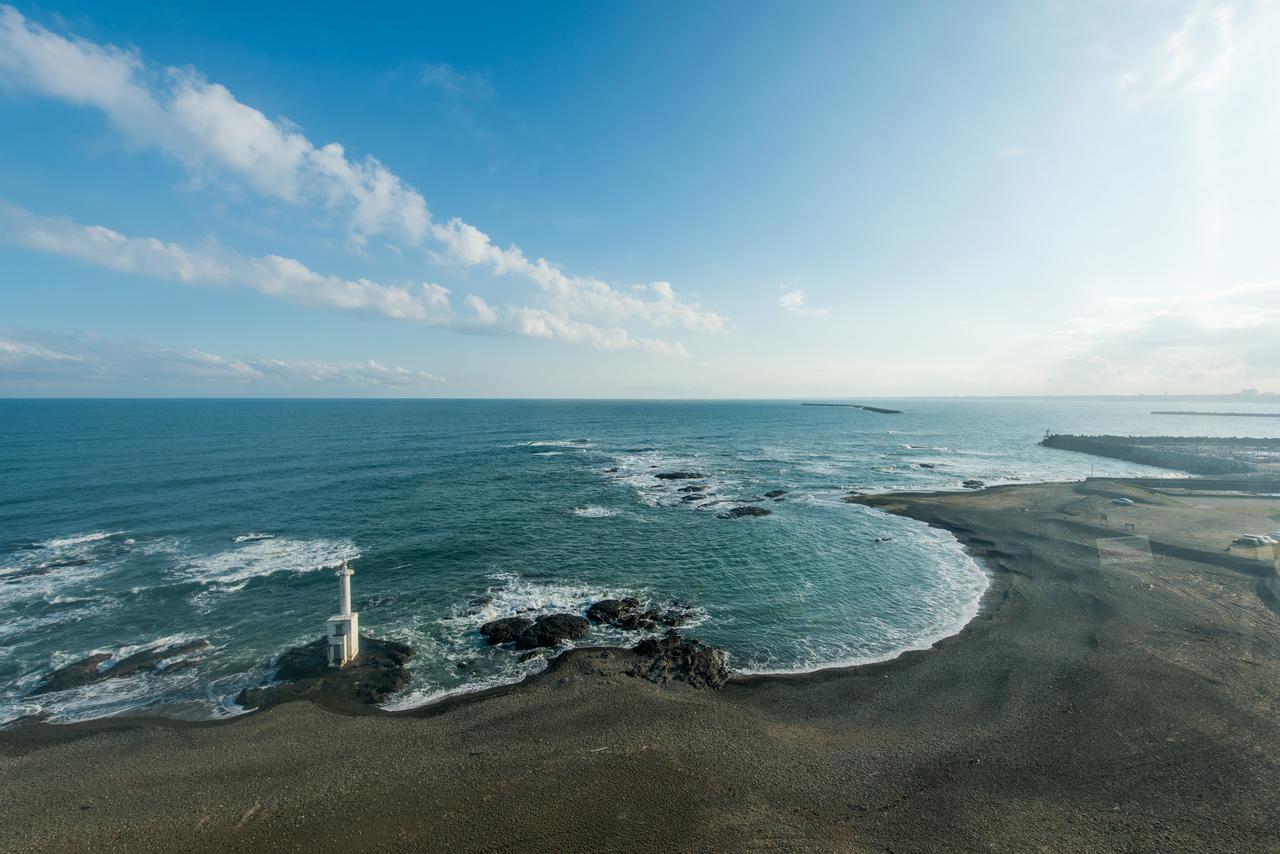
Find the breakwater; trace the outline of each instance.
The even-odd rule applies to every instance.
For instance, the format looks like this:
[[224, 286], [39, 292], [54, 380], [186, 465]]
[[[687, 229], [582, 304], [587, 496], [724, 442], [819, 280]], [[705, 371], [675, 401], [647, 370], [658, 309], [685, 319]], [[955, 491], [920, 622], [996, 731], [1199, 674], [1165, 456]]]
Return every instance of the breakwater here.
[[1280, 459], [1280, 439], [1203, 437], [1130, 436], [1049, 434], [1039, 443], [1043, 446], [1204, 475], [1240, 474], [1257, 471], [1260, 463]]

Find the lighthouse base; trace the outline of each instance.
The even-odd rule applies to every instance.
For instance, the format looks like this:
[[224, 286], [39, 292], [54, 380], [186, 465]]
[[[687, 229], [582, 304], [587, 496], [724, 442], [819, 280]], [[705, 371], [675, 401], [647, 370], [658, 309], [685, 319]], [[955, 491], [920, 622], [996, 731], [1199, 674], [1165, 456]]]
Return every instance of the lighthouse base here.
[[358, 613], [351, 613], [334, 615], [326, 621], [326, 645], [328, 661], [331, 667], [339, 667], [359, 656], [359, 636]]

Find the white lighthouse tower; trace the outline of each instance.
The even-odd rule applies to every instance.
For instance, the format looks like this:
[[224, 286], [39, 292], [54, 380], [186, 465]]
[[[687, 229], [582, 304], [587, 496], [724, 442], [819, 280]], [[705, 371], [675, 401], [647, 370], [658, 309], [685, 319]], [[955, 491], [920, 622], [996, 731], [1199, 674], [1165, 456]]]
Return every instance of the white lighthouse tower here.
[[351, 597], [350, 578], [354, 573], [345, 560], [343, 566], [335, 573], [341, 580], [340, 611], [328, 619], [326, 625], [327, 648], [329, 665], [339, 667], [354, 659], [359, 653], [359, 636], [358, 613], [351, 611]]

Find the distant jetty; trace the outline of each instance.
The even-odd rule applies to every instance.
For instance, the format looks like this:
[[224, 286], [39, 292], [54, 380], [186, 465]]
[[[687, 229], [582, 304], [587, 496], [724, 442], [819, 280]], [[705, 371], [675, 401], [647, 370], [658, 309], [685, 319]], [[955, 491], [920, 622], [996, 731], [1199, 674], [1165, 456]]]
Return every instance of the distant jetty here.
[[859, 404], [833, 403], [814, 403], [806, 402], [801, 404], [805, 406], [819, 406], [832, 407], [853, 408], [876, 413], [885, 414], [902, 414], [902, 410], [898, 410]]
[[1158, 415], [1203, 416], [1239, 417], [1280, 418], [1280, 412], [1225, 412], [1203, 411], [1179, 410], [1169, 410], [1167, 411], [1153, 411], [1149, 414]]
[[1280, 464], [1280, 439], [1232, 437], [1192, 437], [1047, 434], [1040, 444], [1049, 447], [1204, 475], [1238, 474], [1259, 471], [1265, 467]]

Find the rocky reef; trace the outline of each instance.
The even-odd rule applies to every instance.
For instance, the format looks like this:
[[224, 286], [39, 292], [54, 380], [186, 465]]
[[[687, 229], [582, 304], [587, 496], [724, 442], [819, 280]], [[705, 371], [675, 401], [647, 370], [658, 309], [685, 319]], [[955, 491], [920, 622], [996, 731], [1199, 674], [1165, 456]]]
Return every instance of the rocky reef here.
[[681, 681], [698, 688], [720, 688], [731, 678], [727, 655], [723, 650], [682, 636], [672, 631], [663, 637], [644, 639], [632, 651], [641, 658], [629, 671], [631, 675], [659, 684], [674, 681]]
[[361, 635], [360, 654], [341, 668], [328, 666], [324, 637], [302, 646], [292, 648], [279, 657], [274, 682], [258, 687], [243, 689], [234, 702], [246, 708], [259, 708], [299, 699], [309, 699], [345, 706], [378, 704], [408, 684], [411, 675], [406, 666], [414, 653], [408, 645], [392, 641], [376, 639]]
[[41, 683], [32, 691], [32, 695], [37, 695], [76, 688], [112, 679], [125, 677], [140, 673], [174, 673], [196, 665], [196, 660], [188, 657], [193, 653], [201, 651], [210, 645], [202, 639], [157, 649], [142, 650], [112, 663], [113, 653], [97, 653], [59, 668], [47, 674]]

